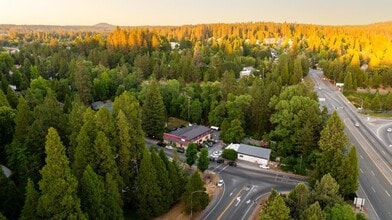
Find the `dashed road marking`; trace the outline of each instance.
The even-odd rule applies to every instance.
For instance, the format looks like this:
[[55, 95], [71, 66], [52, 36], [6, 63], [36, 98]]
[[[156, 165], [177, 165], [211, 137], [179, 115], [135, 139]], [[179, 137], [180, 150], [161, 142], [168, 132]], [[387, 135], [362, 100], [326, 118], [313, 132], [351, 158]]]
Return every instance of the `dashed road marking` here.
[[371, 188], [375, 194], [375, 192], [376, 192], [374, 188], [372, 186]]
[[375, 174], [371, 169], [371, 173], [375, 176]]
[[361, 159], [364, 159], [362, 155], [360, 154]]
[[391, 196], [386, 189], [385, 192], [390, 198]]
[[363, 174], [364, 173], [362, 169], [360, 169], [360, 172]]

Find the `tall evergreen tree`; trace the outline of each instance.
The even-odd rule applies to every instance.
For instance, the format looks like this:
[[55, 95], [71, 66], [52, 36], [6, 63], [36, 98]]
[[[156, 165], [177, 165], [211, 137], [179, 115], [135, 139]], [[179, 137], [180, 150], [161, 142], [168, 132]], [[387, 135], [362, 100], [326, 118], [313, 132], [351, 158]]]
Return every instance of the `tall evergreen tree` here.
[[117, 153], [118, 138], [116, 130], [116, 125], [115, 120], [109, 110], [105, 107], [101, 107], [96, 114], [96, 121], [95, 119], [96, 126], [98, 131], [102, 131], [105, 135], [110, 141], [111, 145], [110, 143], [111, 150], [113, 154]]
[[208, 153], [208, 149], [206, 148], [202, 148], [200, 152], [200, 154], [198, 158], [198, 162], [197, 166], [200, 171], [203, 172], [208, 169], [209, 163]]
[[102, 176], [106, 176], [107, 173], [110, 173], [120, 186], [123, 186], [122, 180], [120, 176], [119, 175], [117, 166], [115, 160], [115, 156], [112, 152], [110, 147], [109, 140], [102, 131], [98, 131], [94, 146], [94, 157], [93, 161], [90, 162], [90, 164], [96, 171], [96, 173]]
[[302, 213], [301, 218], [303, 220], [309, 220], [314, 219], [321, 220], [325, 220], [325, 214], [321, 208], [318, 202], [317, 201], [311, 205]]
[[200, 211], [207, 207], [209, 200], [208, 194], [205, 192], [206, 188], [204, 187], [204, 183], [200, 176], [199, 172], [195, 171], [190, 178], [185, 187], [185, 191], [183, 196], [185, 204], [185, 209], [186, 213], [194, 212]]
[[341, 203], [343, 200], [341, 196], [339, 194], [339, 186], [335, 179], [329, 174], [327, 174], [322, 177], [320, 181], [317, 181], [311, 193], [311, 198], [312, 196], [313, 201], [317, 201], [319, 202], [322, 209], [327, 206], [329, 205], [331, 206], [336, 203]]
[[26, 188], [26, 193], [24, 206], [20, 217], [21, 220], [33, 220], [38, 219], [37, 212], [37, 204], [40, 195], [39, 194], [35, 188], [34, 183], [29, 177]]
[[338, 174], [339, 167], [341, 166], [343, 157], [343, 153], [349, 145], [349, 141], [347, 136], [344, 132], [344, 125], [338, 115], [336, 110], [328, 120], [324, 128], [321, 132], [321, 136], [320, 138], [319, 145], [321, 152], [321, 156], [317, 159], [315, 172], [313, 176], [314, 176], [316, 180], [328, 173], [334, 175]]
[[117, 181], [114, 179], [110, 173], [106, 174], [105, 182], [106, 194], [104, 206], [106, 207], [105, 212], [109, 219], [120, 219], [118, 220], [124, 219], [123, 214], [122, 206], [122, 202], [120, 192]]
[[144, 134], [142, 127], [141, 113], [139, 103], [135, 97], [128, 92], [125, 92], [115, 99], [113, 106], [114, 112], [117, 118], [118, 113], [122, 110], [126, 117], [130, 126], [130, 128], [131, 160], [137, 162], [137, 166], [139, 165], [145, 147]]
[[273, 220], [277, 219], [284, 220], [289, 220], [290, 218], [290, 210], [286, 205], [284, 200], [281, 196], [277, 196], [272, 202], [272, 203], [265, 208], [260, 214], [260, 219], [265, 220]]
[[83, 125], [77, 138], [77, 146], [75, 150], [74, 160], [72, 166], [74, 172], [79, 179], [81, 177], [86, 167], [90, 162], [94, 161], [94, 143], [96, 136], [97, 131], [95, 123], [95, 112], [90, 108], [84, 112], [83, 117]]
[[154, 149], [153, 151], [152, 149], [151, 155], [152, 163], [156, 171], [157, 175], [159, 174], [159, 178], [157, 178], [159, 188], [161, 189], [161, 196], [160, 201], [161, 207], [162, 209], [160, 214], [162, 214], [168, 211], [173, 201], [173, 190], [172, 185], [169, 178], [169, 174], [165, 164], [161, 158]]
[[132, 170], [131, 163], [131, 154], [136, 152], [131, 153], [130, 126], [127, 120], [125, 115], [122, 110], [120, 110], [117, 116], [117, 128], [119, 140], [117, 163], [118, 169], [119, 167], [119, 172], [122, 178], [125, 185], [131, 187]]
[[74, 160], [74, 156], [78, 143], [77, 138], [80, 132], [84, 122], [81, 120], [86, 109], [84, 105], [80, 100], [78, 96], [77, 95], [72, 103], [72, 107], [70, 112], [68, 115], [68, 127], [67, 125], [68, 130], [67, 131], [69, 143], [67, 154], [70, 160], [71, 165], [72, 164]]
[[78, 183], [76, 179], [73, 175], [69, 166], [69, 162], [66, 156], [65, 149], [56, 130], [53, 128], [49, 128], [47, 137], [46, 138], [45, 148], [46, 158], [46, 164], [41, 171], [42, 178], [39, 182], [39, 186], [41, 193], [38, 202], [37, 210], [39, 218], [45, 218], [64, 219], [68, 218], [77, 219], [85, 219], [85, 215], [82, 212], [80, 206], [80, 200], [77, 195], [77, 189]]
[[143, 155], [137, 179], [137, 187], [138, 207], [138, 211], [139, 216], [145, 219], [148, 219], [152, 217], [157, 215], [161, 209], [159, 202], [159, 198], [161, 198], [161, 191], [158, 185], [156, 169], [153, 166], [150, 153], [147, 149], [144, 149]]
[[162, 97], [160, 93], [159, 86], [158, 82], [156, 80], [152, 80], [148, 88], [143, 105], [142, 115], [143, 123], [143, 128], [147, 136], [158, 139], [162, 139], [165, 128], [166, 120], [166, 115], [165, 108]]
[[336, 175], [336, 181], [338, 182], [339, 186], [339, 191], [342, 196], [347, 196], [356, 192], [358, 188], [358, 178], [359, 174], [358, 165], [358, 160], [355, 146], [352, 146], [348, 154], [344, 156], [341, 167], [340, 166], [338, 171], [339, 171]]
[[304, 183], [299, 183], [295, 188], [295, 189], [290, 192], [287, 199], [287, 205], [290, 207], [291, 211], [293, 217], [299, 218], [304, 210], [308, 207], [308, 205], [310, 198], [310, 193], [308, 188], [306, 184]]
[[93, 219], [105, 219], [113, 217], [107, 214], [110, 214], [106, 212], [106, 208], [104, 202], [106, 198], [106, 194], [104, 182], [102, 177], [96, 174], [89, 164], [87, 166], [80, 181], [80, 188], [79, 192], [81, 201], [81, 205], [83, 210], [88, 216], [88, 218]]
[[196, 162], [197, 158], [197, 145], [194, 143], [189, 143], [186, 150], [185, 154], [186, 158], [186, 163], [190, 166], [191, 166]]

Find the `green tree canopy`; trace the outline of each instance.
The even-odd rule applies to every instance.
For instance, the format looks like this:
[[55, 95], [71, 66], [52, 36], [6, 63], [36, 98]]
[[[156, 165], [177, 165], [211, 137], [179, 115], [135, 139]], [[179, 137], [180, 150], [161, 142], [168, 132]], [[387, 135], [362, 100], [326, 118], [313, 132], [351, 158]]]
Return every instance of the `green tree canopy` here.
[[209, 198], [207, 193], [205, 192], [206, 188], [204, 187], [204, 183], [200, 176], [199, 172], [195, 171], [192, 175], [187, 183], [185, 187], [185, 192], [183, 197], [185, 204], [185, 212], [188, 213], [192, 212], [196, 212], [202, 210], [207, 206], [209, 202]]
[[222, 155], [221, 156], [226, 159], [231, 160], [233, 161], [237, 159], [238, 155], [237, 151], [236, 151], [233, 149], [225, 149], [222, 151]]
[[203, 172], [208, 169], [209, 163], [208, 153], [208, 149], [206, 148], [202, 148], [200, 152], [200, 154], [198, 158], [198, 161], [197, 166], [200, 171]]
[[80, 208], [80, 200], [77, 195], [77, 191], [78, 183], [76, 179], [73, 175], [69, 166], [69, 162], [65, 152], [65, 148], [61, 142], [60, 138], [57, 132], [54, 128], [49, 128], [47, 137], [46, 138], [45, 148], [46, 158], [46, 164], [41, 171], [42, 178], [39, 182], [39, 186], [41, 194], [38, 200], [37, 210], [39, 218], [47, 218], [64, 219], [68, 218], [79, 219], [86, 219]]
[[290, 219], [290, 208], [286, 206], [284, 199], [280, 196], [275, 197], [272, 202], [266, 208], [261, 211], [260, 215], [260, 219], [263, 220], [276, 220], [274, 219], [286, 220]]
[[185, 154], [186, 158], [186, 163], [191, 166], [196, 162], [197, 158], [197, 145], [194, 143], [189, 143], [186, 150]]
[[157, 83], [156, 80], [152, 80], [149, 86], [143, 103], [142, 114], [143, 124], [143, 128], [147, 136], [158, 139], [162, 139], [165, 128], [166, 120], [166, 115], [165, 108], [162, 97], [160, 93], [158, 81]]

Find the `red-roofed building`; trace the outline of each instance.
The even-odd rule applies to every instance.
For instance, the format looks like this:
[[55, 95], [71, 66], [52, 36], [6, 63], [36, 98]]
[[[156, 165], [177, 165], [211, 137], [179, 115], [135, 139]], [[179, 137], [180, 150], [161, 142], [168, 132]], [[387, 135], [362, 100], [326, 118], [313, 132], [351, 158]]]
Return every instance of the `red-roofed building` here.
[[187, 127], [181, 128], [179, 128], [175, 130], [164, 134], [163, 138], [165, 143], [170, 144], [174, 144], [174, 143], [179, 147], [181, 147], [186, 148], [188, 144], [192, 142], [192, 143], [201, 144], [202, 142], [207, 140], [211, 138], [211, 129], [207, 127], [199, 125], [192, 125]]

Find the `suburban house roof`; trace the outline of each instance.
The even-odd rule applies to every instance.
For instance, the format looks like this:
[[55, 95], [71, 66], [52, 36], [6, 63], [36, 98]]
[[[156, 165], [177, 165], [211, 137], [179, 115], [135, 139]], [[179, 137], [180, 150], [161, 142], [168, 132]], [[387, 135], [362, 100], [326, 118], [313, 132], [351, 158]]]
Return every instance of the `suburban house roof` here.
[[104, 101], [106, 102], [100, 101], [95, 101], [97, 102], [93, 102], [91, 105], [91, 108], [92, 106], [93, 110], [98, 111], [100, 107], [104, 106], [105, 107], [111, 112], [113, 112], [113, 102], [109, 101]]
[[230, 145], [225, 148], [228, 149], [232, 149], [236, 151], [237, 151], [237, 153], [245, 154], [251, 156], [268, 159], [270, 158], [271, 150], [271, 149], [264, 148], [258, 147], [253, 146], [244, 144], [230, 144]]
[[199, 136], [205, 133], [210, 131], [210, 128], [204, 126], [198, 125], [191, 125], [193, 126], [183, 127], [185, 128], [180, 128], [171, 132], [168, 133], [171, 134], [181, 138], [181, 139], [188, 140], [188, 141], [194, 139]]

